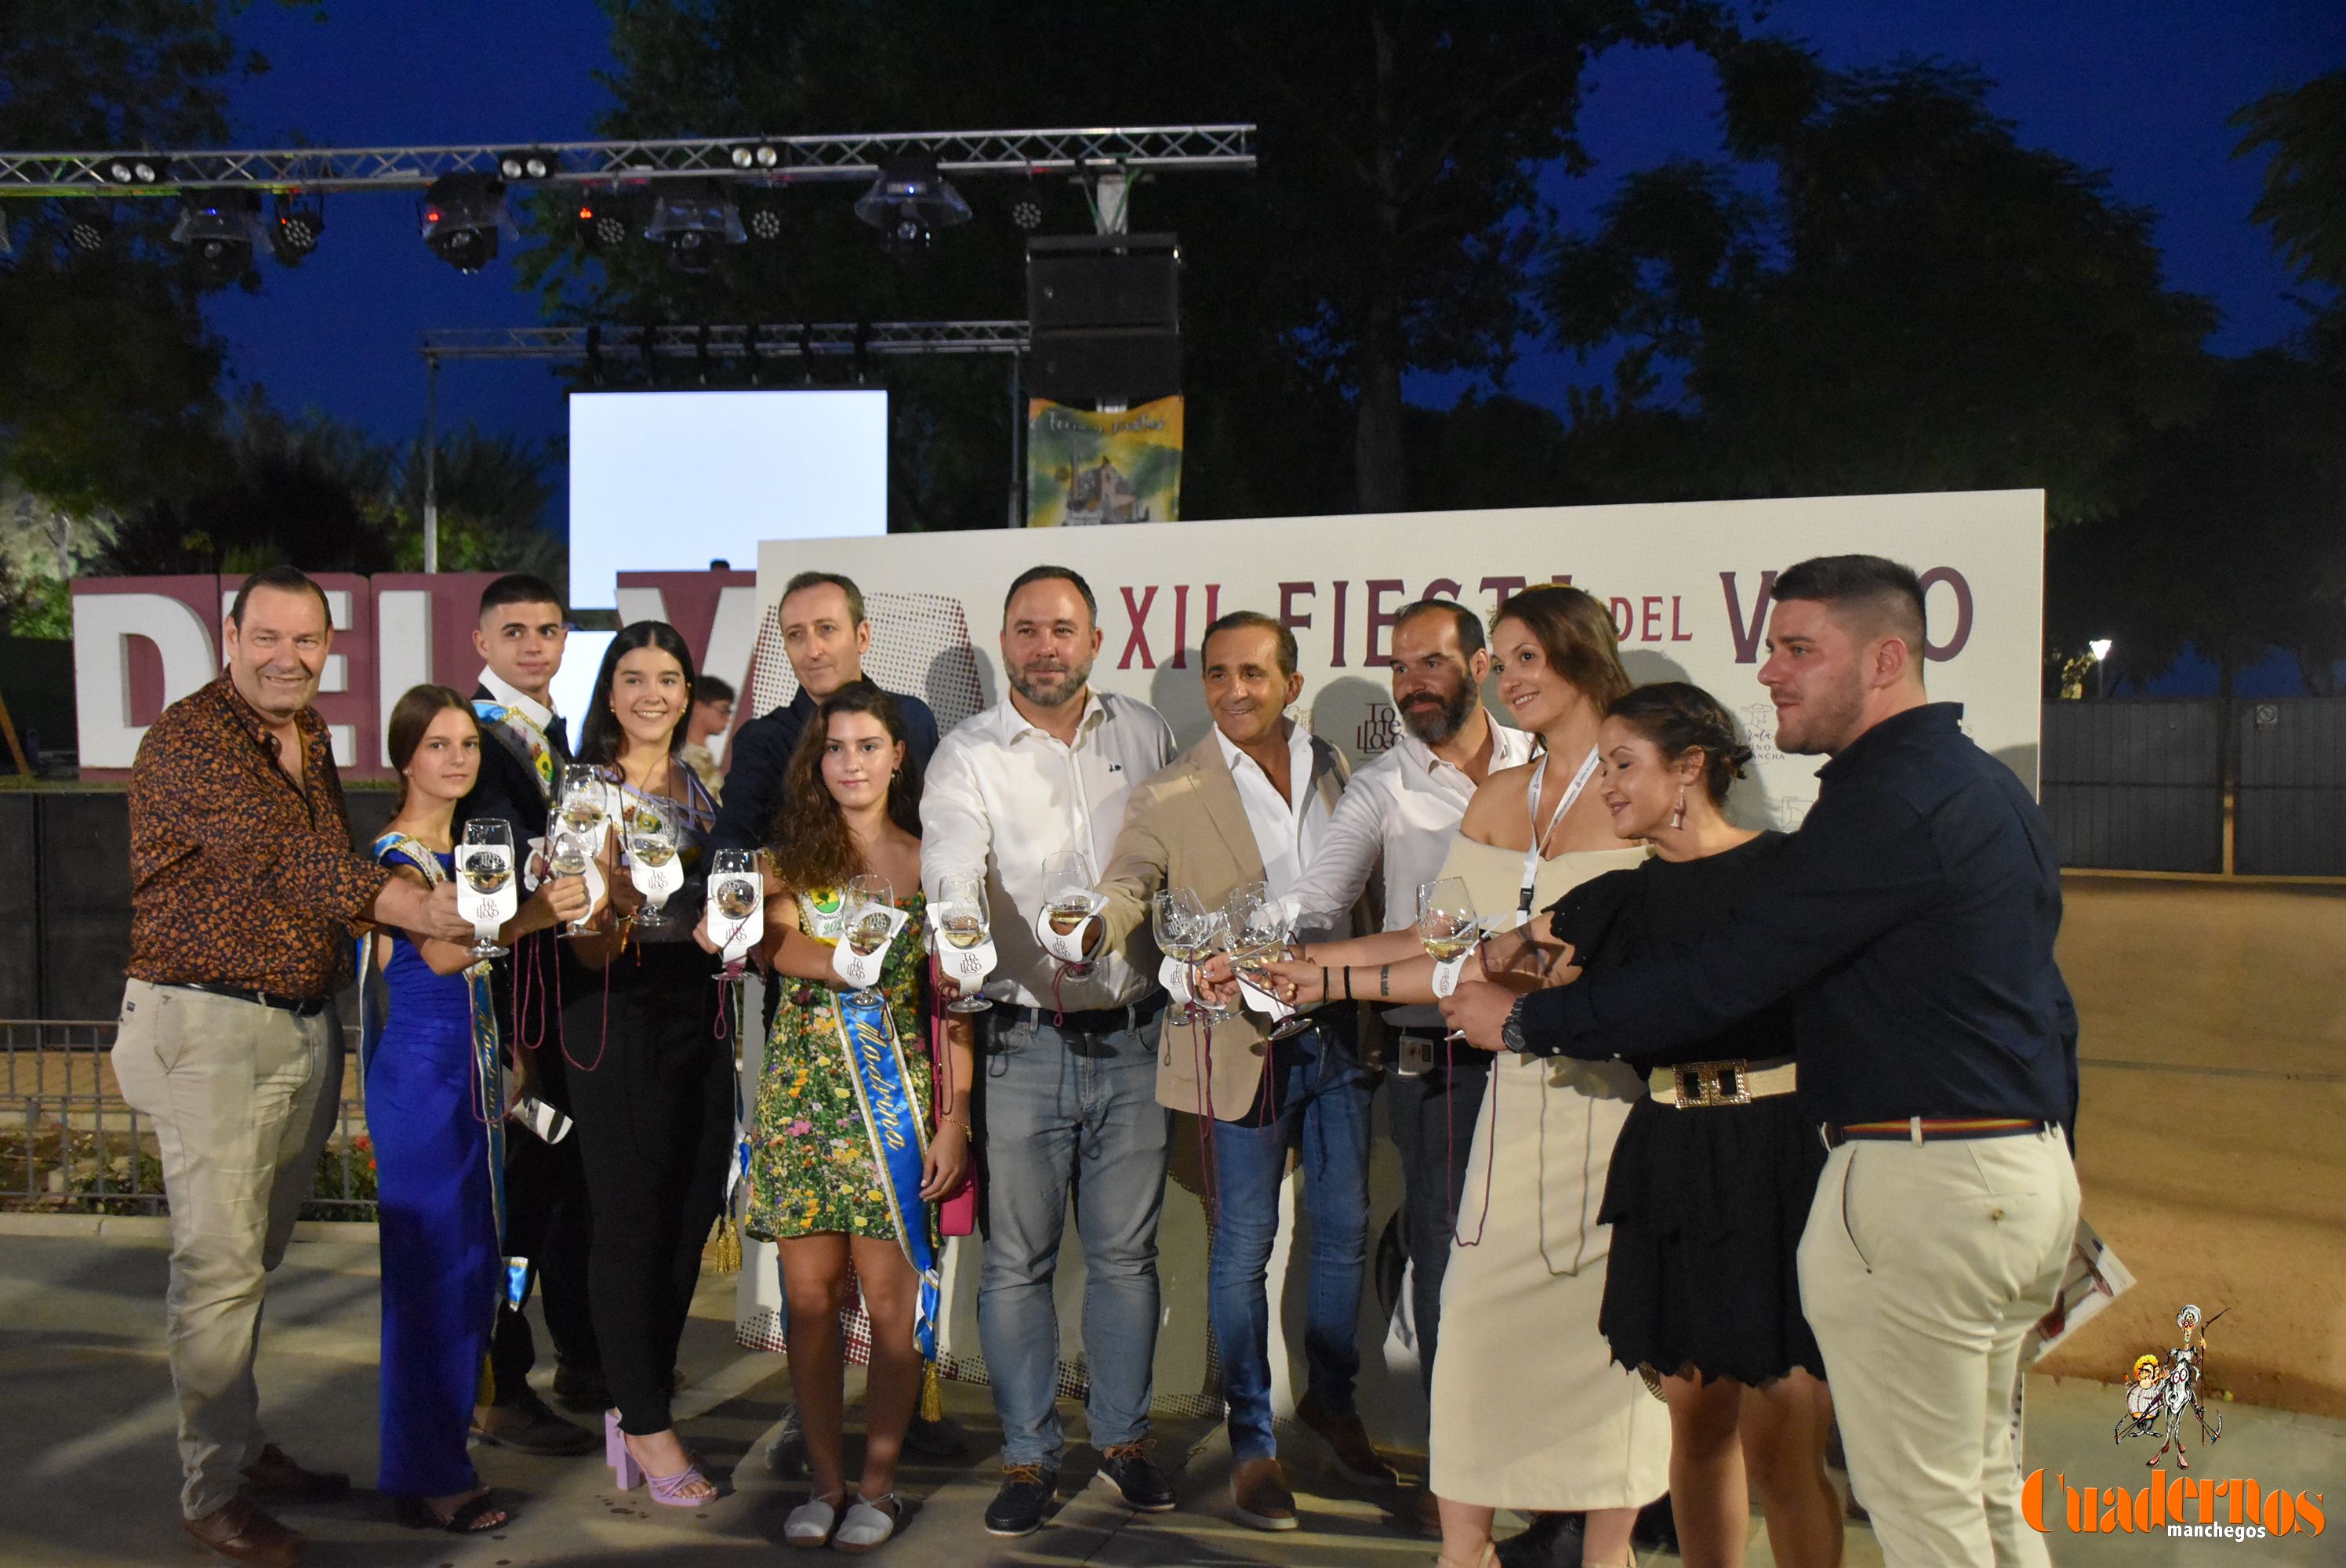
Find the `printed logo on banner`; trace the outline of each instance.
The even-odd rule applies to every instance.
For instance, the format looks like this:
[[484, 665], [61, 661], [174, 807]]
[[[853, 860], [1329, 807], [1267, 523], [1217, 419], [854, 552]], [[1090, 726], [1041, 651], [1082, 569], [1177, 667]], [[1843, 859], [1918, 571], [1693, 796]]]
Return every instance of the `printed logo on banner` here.
[[1388, 704], [1379, 702], [1371, 704], [1368, 717], [1356, 727], [1355, 739], [1358, 749], [1365, 756], [1381, 753], [1398, 742], [1400, 728], [1396, 710]]

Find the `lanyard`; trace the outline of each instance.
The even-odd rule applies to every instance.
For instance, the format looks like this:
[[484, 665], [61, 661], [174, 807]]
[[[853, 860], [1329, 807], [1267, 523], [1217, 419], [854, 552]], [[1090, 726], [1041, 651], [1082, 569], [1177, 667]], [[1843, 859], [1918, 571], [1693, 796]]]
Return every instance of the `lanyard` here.
[[1535, 763], [1528, 784], [1527, 809], [1532, 842], [1526, 852], [1518, 898], [1518, 926], [1529, 918], [1534, 904], [1535, 878], [1540, 866], [1545, 841], [1576, 800], [1599, 764], [1599, 751], [1593, 747], [1566, 789], [1560, 803], [1551, 816], [1545, 834], [1539, 830], [1535, 811], [1548, 756], [1544, 750]]

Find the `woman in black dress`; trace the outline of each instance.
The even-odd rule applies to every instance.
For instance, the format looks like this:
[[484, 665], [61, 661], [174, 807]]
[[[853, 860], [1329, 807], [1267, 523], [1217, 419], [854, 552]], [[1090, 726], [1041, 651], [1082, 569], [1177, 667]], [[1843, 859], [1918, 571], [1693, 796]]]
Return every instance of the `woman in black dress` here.
[[[1795, 1256], [1825, 1152], [1793, 1094], [1794, 1021], [1788, 1003], [1750, 1016], [1719, 1035], [1658, 1056], [1625, 1055], [1650, 1082], [1618, 1135], [1599, 1219], [1614, 1227], [1599, 1325], [1619, 1363], [1642, 1372], [1671, 1408], [1670, 1493], [1685, 1563], [1739, 1565], [1750, 1512], [1746, 1483], [1758, 1490], [1776, 1563], [1810, 1568], [1840, 1563], [1841, 1506], [1823, 1467], [1831, 1410], [1821, 1353], [1800, 1308]], [[1606, 971], [1695, 934], [1731, 909], [1788, 841], [1784, 834], [1736, 828], [1720, 809], [1749, 756], [1725, 710], [1699, 687], [1675, 682], [1639, 687], [1609, 704], [1600, 732], [1600, 789], [1620, 838], [1651, 841], [1654, 858], [1582, 883], [1556, 904], [1543, 946], [1569, 948], [1569, 963]], [[1484, 955], [1494, 969], [1530, 955], [1497, 938]]]

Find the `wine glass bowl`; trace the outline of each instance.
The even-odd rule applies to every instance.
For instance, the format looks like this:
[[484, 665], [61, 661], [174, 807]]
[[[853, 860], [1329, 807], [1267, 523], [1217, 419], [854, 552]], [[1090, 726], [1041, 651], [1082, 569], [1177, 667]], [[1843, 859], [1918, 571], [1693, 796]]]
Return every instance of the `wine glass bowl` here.
[[[720, 953], [745, 931], [749, 921], [757, 917], [763, 905], [762, 882], [758, 862], [759, 850], [720, 849], [712, 852], [708, 883], [709, 934]], [[744, 965], [743, 959], [726, 960], [717, 977], [723, 980], [740, 979]], [[720, 921], [732, 922], [729, 931], [720, 925]]]
[[[990, 939], [990, 902], [983, 872], [960, 871], [944, 872], [937, 878], [935, 901], [931, 909], [940, 938], [949, 946], [963, 952], [982, 946]], [[993, 1004], [966, 983], [961, 985], [962, 993], [947, 1005], [947, 1012], [972, 1013], [986, 1010]]]
[[[502, 891], [512, 880], [514, 859], [511, 830], [507, 823], [498, 819], [481, 819], [467, 823], [464, 830], [461, 848], [455, 857], [459, 879], [475, 894], [485, 899]], [[476, 961], [504, 956], [508, 950], [480, 935], [477, 930], [469, 955]]]
[[[1232, 890], [1223, 907], [1231, 934], [1231, 954], [1235, 969], [1251, 976], [1260, 974], [1266, 965], [1288, 958], [1294, 933], [1295, 918], [1284, 901], [1271, 899], [1263, 881], [1243, 883]], [[1278, 1021], [1269, 1033], [1272, 1040], [1286, 1039], [1312, 1026], [1300, 1010]]]
[[[1423, 884], [1419, 888], [1417, 931], [1425, 951], [1438, 964], [1453, 962], [1473, 950], [1481, 937], [1475, 909], [1464, 878], [1451, 877]], [[1447, 1037], [1455, 1042], [1466, 1037], [1454, 1030]]]
[[[845, 940], [851, 952], [862, 958], [883, 951], [891, 937], [893, 924], [889, 914], [894, 903], [893, 887], [886, 879], [873, 875], [861, 875], [851, 880], [845, 891], [845, 903], [849, 911]], [[865, 1006], [883, 1001], [883, 995], [875, 986], [866, 984], [852, 993], [852, 1000]]]
[[[1087, 856], [1080, 850], [1066, 850], [1046, 855], [1042, 863], [1042, 882], [1047, 923], [1055, 935], [1074, 937], [1092, 912], [1091, 892], [1096, 880]], [[1090, 975], [1094, 966], [1089, 961], [1061, 961], [1071, 978]]]

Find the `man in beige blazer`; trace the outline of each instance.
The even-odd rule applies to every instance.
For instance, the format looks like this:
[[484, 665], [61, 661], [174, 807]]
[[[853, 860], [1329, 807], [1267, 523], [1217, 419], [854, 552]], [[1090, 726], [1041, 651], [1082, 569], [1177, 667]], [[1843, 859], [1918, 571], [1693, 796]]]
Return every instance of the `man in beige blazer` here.
[[[1213, 1025], [1165, 1023], [1160, 1039], [1156, 1094], [1161, 1105], [1207, 1119], [1218, 1207], [1209, 1277], [1209, 1311], [1220, 1355], [1233, 1454], [1232, 1501], [1240, 1522], [1267, 1531], [1296, 1528], [1295, 1505], [1277, 1461], [1270, 1400], [1270, 1325], [1265, 1284], [1290, 1149], [1300, 1154], [1311, 1249], [1305, 1348], [1310, 1387], [1295, 1413], [1331, 1444], [1343, 1474], [1365, 1484], [1389, 1484], [1392, 1473], [1370, 1443], [1352, 1401], [1361, 1357], [1354, 1334], [1367, 1250], [1370, 1107], [1375, 1078], [1358, 1060], [1356, 1011], [1340, 1004], [1316, 1014], [1310, 1029], [1274, 1042], [1264, 1016], [1247, 1010]], [[1187, 888], [1210, 911], [1245, 883], [1261, 882], [1274, 900], [1290, 892], [1320, 847], [1348, 773], [1342, 756], [1285, 714], [1301, 690], [1293, 635], [1272, 617], [1241, 610], [1216, 620], [1206, 631], [1199, 659], [1213, 731], [1133, 791], [1103, 886], [1105, 945], [1113, 950], [1150, 921], [1153, 896], [1166, 888]]]

